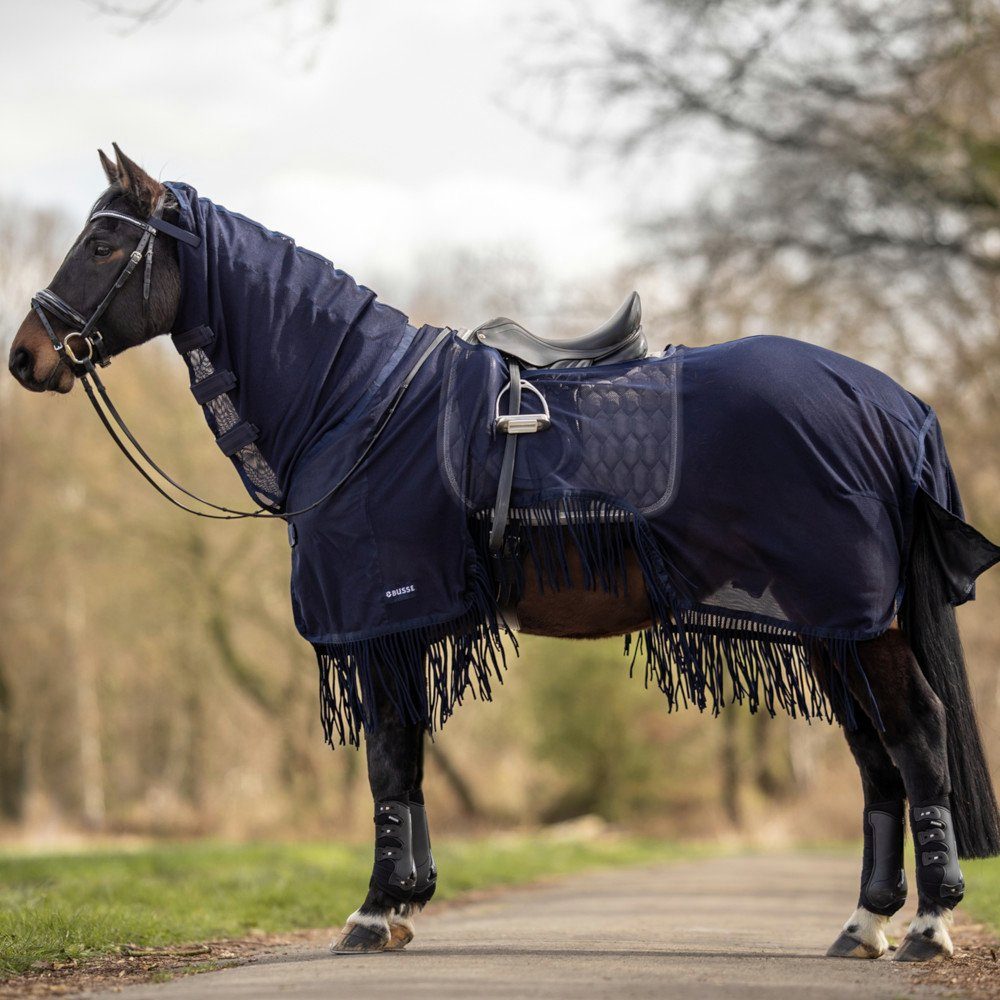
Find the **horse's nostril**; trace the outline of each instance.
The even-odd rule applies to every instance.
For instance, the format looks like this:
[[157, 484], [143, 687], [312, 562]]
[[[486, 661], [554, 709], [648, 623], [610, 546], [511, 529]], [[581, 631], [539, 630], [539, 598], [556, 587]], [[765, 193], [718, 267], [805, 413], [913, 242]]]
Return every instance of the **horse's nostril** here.
[[28, 382], [33, 376], [33, 360], [29, 351], [23, 347], [19, 347], [12, 353], [9, 364], [9, 369], [14, 376], [19, 382], [24, 383]]

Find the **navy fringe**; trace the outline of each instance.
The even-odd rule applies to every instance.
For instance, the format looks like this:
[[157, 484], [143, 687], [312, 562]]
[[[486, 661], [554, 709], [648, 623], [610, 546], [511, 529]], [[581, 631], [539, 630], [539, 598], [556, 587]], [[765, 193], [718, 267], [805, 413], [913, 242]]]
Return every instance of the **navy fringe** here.
[[865, 679], [854, 640], [811, 637], [746, 613], [687, 606], [677, 592], [687, 581], [670, 563], [641, 514], [595, 497], [565, 496], [512, 511], [507, 541], [516, 558], [491, 562], [488, 551], [490, 511], [475, 515], [470, 524], [479, 558], [471, 562], [469, 603], [464, 613], [450, 621], [347, 643], [315, 644], [319, 666], [322, 725], [327, 743], [360, 745], [361, 733], [378, 727], [377, 696], [380, 691], [404, 723], [421, 725], [432, 731], [442, 727], [467, 694], [489, 702], [494, 681], [501, 684], [506, 663], [502, 637], [506, 630], [496, 594], [518, 595], [524, 591], [524, 558], [526, 554], [541, 590], [558, 590], [573, 586], [567, 547], [578, 551], [585, 588], [623, 596], [627, 591], [627, 553], [632, 550], [638, 558], [651, 611], [651, 626], [624, 640], [630, 675], [642, 674], [645, 684], [662, 690], [670, 710], [691, 706], [717, 714], [729, 701], [746, 705], [751, 712], [784, 710], [789, 716], [856, 724], [847, 679], [849, 670]]
[[[627, 552], [636, 553], [651, 610], [651, 626], [625, 639], [625, 654], [630, 657], [630, 676], [641, 673], [647, 686], [655, 685], [665, 694], [670, 710], [691, 706], [717, 714], [729, 701], [746, 705], [753, 714], [762, 708], [773, 716], [781, 709], [794, 718], [819, 719], [855, 726], [854, 703], [847, 684], [848, 670], [865, 679], [854, 640], [811, 637], [751, 614], [686, 605], [677, 592], [688, 583], [662, 550], [642, 515], [598, 497], [564, 496], [512, 511], [508, 537], [520, 556], [527, 555], [541, 591], [566, 589], [573, 584], [567, 553], [570, 545], [579, 553], [584, 588], [618, 595], [627, 592]], [[524, 584], [523, 557], [496, 564], [494, 574], [512, 574], [514, 578], [495, 581], [500, 592], [521, 594]], [[491, 513], [477, 514], [474, 534], [481, 552], [485, 552]]]
[[432, 731], [442, 727], [467, 694], [485, 701], [492, 700], [492, 682], [501, 683], [506, 663], [501, 634], [504, 629], [484, 566], [477, 561], [470, 573], [470, 601], [465, 613], [447, 622], [340, 644], [313, 644], [318, 657], [322, 724], [326, 742], [360, 746], [361, 731], [372, 731], [378, 727], [377, 695], [382, 693], [405, 724], [419, 724]]

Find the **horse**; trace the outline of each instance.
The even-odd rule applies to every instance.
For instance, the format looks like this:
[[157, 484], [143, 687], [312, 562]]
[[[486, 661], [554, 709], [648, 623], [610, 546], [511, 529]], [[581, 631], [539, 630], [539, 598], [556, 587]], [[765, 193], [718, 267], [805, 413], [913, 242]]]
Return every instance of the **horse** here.
[[[356, 482], [371, 473], [374, 452], [401, 435], [402, 412], [422, 406], [437, 413], [439, 383], [447, 377], [468, 379], [442, 426], [443, 453], [468, 443], [460, 407], [496, 398], [496, 460], [488, 488], [498, 490], [497, 505], [477, 518], [455, 501], [460, 516], [477, 524], [494, 573], [473, 569], [476, 617], [469, 612], [445, 636], [436, 624], [395, 632], [375, 628], [370, 639], [343, 639], [311, 624], [312, 611], [295, 600], [297, 625], [315, 644], [321, 668], [325, 732], [358, 744], [363, 734], [375, 813], [375, 858], [368, 893], [330, 948], [337, 954], [403, 949], [414, 938], [414, 917], [432, 899], [437, 879], [423, 794], [424, 739], [436, 713], [442, 723], [473, 679], [487, 698], [499, 651], [498, 634], [517, 618], [521, 631], [543, 636], [583, 639], [638, 634], [649, 669], [670, 698], [705, 706], [727, 671], [752, 706], [808, 711], [810, 698], [831, 705], [861, 773], [864, 837], [859, 902], [827, 952], [835, 958], [877, 959], [888, 951], [887, 923], [908, 897], [902, 853], [908, 819], [916, 847], [917, 911], [894, 960], [919, 962], [952, 957], [951, 914], [964, 895], [959, 859], [1000, 854], [1000, 818], [974, 711], [953, 606], [971, 595], [971, 582], [1000, 552], [960, 519], [958, 501], [931, 410], [885, 377], [850, 361], [850, 379], [885, 395], [869, 438], [845, 437], [849, 457], [880, 450], [891, 422], [882, 419], [886, 405], [915, 415], [922, 432], [918, 462], [935, 454], [938, 500], [904, 497], [903, 543], [887, 529], [871, 539], [890, 579], [886, 615], [848, 641], [830, 631], [779, 628], [773, 615], [685, 605], [662, 580], [671, 576], [670, 553], [633, 507], [581, 494], [586, 501], [575, 515], [565, 498], [543, 509], [549, 519], [521, 520], [513, 504], [515, 443], [554, 421], [560, 385], [577, 405], [590, 391], [601, 360], [616, 361], [601, 376], [603, 386], [634, 372], [671, 372], [669, 352], [651, 367], [638, 334], [637, 300], [603, 329], [572, 342], [546, 341], [503, 319], [464, 337], [454, 331], [413, 327], [326, 261], [288, 239], [201, 201], [189, 189], [158, 182], [114, 145], [114, 160], [98, 151], [108, 184], [49, 286], [36, 296], [10, 347], [9, 370], [20, 385], [35, 392], [69, 393], [79, 380], [112, 437], [149, 482], [181, 508], [200, 497], [169, 479], [132, 437], [99, 380], [98, 368], [122, 352], [170, 333], [192, 370], [194, 395], [259, 506], [254, 512], [208, 504], [213, 517], [283, 517], [288, 523], [299, 589], [316, 576], [364, 589], [366, 564], [343, 570], [334, 548], [296, 540], [337, 533], [324, 509], [338, 495], [339, 510], [352, 511]], [[787, 358], [817, 358], [790, 341], [736, 347], [737, 414], [783, 398], [802, 400], [801, 378], [781, 378]], [[812, 595], [782, 590], [780, 576], [760, 569], [768, 560], [750, 535], [734, 538], [743, 568], [733, 579], [756, 608], [834, 601], [836, 588], [816, 565]], [[379, 354], [362, 378], [318, 377], [318, 387], [304, 384], [323, 359], [291, 331], [329, 312], [338, 351], [356, 360]], [[279, 257], [281, 268], [307, 268], [309, 280], [287, 309], [262, 300], [249, 285]], [[377, 596], [386, 621], [421, 594], [404, 574]], [[303, 404], [334, 414], [310, 441], [295, 440], [291, 429]], [[673, 506], [673, 521], [683, 521], [676, 548], [705, 545], [694, 509]], [[288, 381], [278, 419], [259, 409], [245, 419], [254, 394]], [[779, 440], [766, 437], [741, 444], [769, 463]], [[395, 488], [418, 475], [414, 461], [395, 459]], [[449, 544], [445, 507], [428, 512], [428, 524], [438, 524], [441, 549]], [[241, 348], [242, 327], [266, 325], [255, 351]], [[698, 482], [700, 461], [685, 480], [718, 495], [719, 479]], [[665, 381], [652, 420], [678, 397]], [[789, 483], [803, 459], [788, 438]], [[533, 393], [544, 411], [521, 413], [522, 399]], [[726, 573], [701, 590], [735, 590]], [[379, 511], [367, 510], [381, 533], [395, 530]], [[599, 533], [587, 526], [597, 510], [612, 527]], [[824, 370], [849, 364], [840, 355], [822, 354]], [[453, 370], [436, 362], [446, 348], [458, 359]], [[198, 210], [212, 214], [212, 228], [191, 222]], [[787, 518], [778, 525], [776, 539], [798, 529]], [[383, 560], [383, 574], [399, 572], [399, 559]], [[318, 300], [327, 282], [338, 305]], [[213, 327], [204, 320], [213, 308], [225, 307]], [[421, 503], [429, 479], [406, 502]], [[570, 422], [577, 431], [590, 425], [578, 414]], [[694, 577], [698, 568], [679, 569], [674, 578]], [[695, 351], [686, 356], [691, 372], [699, 371]], [[500, 414], [500, 395], [509, 394], [508, 414]], [[460, 550], [476, 566], [474, 546]], [[355, 439], [344, 437], [344, 425], [355, 427]]]

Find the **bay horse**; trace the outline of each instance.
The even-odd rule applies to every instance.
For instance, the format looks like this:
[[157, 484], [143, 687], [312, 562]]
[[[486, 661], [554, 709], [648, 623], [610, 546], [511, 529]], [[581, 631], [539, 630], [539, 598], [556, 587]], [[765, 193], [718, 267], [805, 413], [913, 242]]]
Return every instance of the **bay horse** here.
[[[905, 570], [905, 596], [892, 627], [855, 645], [860, 670], [842, 673], [841, 714], [851, 720], [842, 727], [862, 777], [864, 846], [859, 903], [827, 953], [832, 957], [874, 959], [887, 953], [886, 924], [907, 898], [902, 846], [908, 817], [916, 845], [918, 911], [894, 957], [899, 961], [927, 961], [951, 956], [950, 918], [965, 889], [958, 859], [1000, 854], [1000, 820], [971, 699], [951, 595], [930, 510], [917, 517]], [[94, 402], [95, 365], [163, 334], [174, 333], [184, 286], [179, 247], [191, 236], [180, 224], [176, 191], [151, 177], [115, 145], [115, 160], [99, 153], [108, 184], [48, 288], [38, 294], [14, 338], [9, 357], [10, 373], [27, 390], [67, 394], [80, 379]], [[433, 896], [436, 880], [422, 790], [425, 723], [407, 714], [385, 686], [376, 684], [365, 707], [379, 723], [364, 726], [369, 779], [375, 807], [375, 862], [368, 894], [331, 947], [338, 954], [402, 949], [413, 937], [413, 917]], [[654, 606], [640, 554], [627, 544], [622, 555], [624, 587], [595, 586], [583, 546], [565, 543], [565, 586], [547, 588], [535, 573], [525, 572], [514, 610], [524, 632], [572, 639], [619, 636], [650, 629]], [[819, 653], [808, 660], [811, 682], [830, 694], [837, 675], [829, 656]], [[255, 448], [242, 422], [219, 428], [233, 450]], [[190, 362], [212, 339], [201, 327], [183, 335]], [[412, 585], [386, 592], [387, 599], [406, 598]], [[554, 523], [557, 533], [574, 534], [565, 521]], [[242, 516], [216, 506], [214, 517]], [[217, 380], [227, 372], [209, 372], [205, 381]], [[102, 417], [116, 441], [113, 419]], [[316, 509], [330, 492], [304, 509]]]

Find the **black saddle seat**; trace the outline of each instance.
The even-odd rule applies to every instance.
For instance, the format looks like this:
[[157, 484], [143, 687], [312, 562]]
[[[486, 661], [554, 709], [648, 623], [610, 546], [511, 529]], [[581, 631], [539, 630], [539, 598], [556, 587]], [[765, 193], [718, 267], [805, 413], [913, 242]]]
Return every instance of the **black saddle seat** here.
[[641, 303], [637, 292], [632, 292], [615, 314], [600, 327], [582, 336], [564, 339], [547, 339], [536, 336], [517, 323], [505, 317], [498, 317], [483, 324], [471, 332], [469, 339], [491, 347], [531, 368], [583, 367], [642, 358], [647, 354], [648, 346], [641, 327]]

